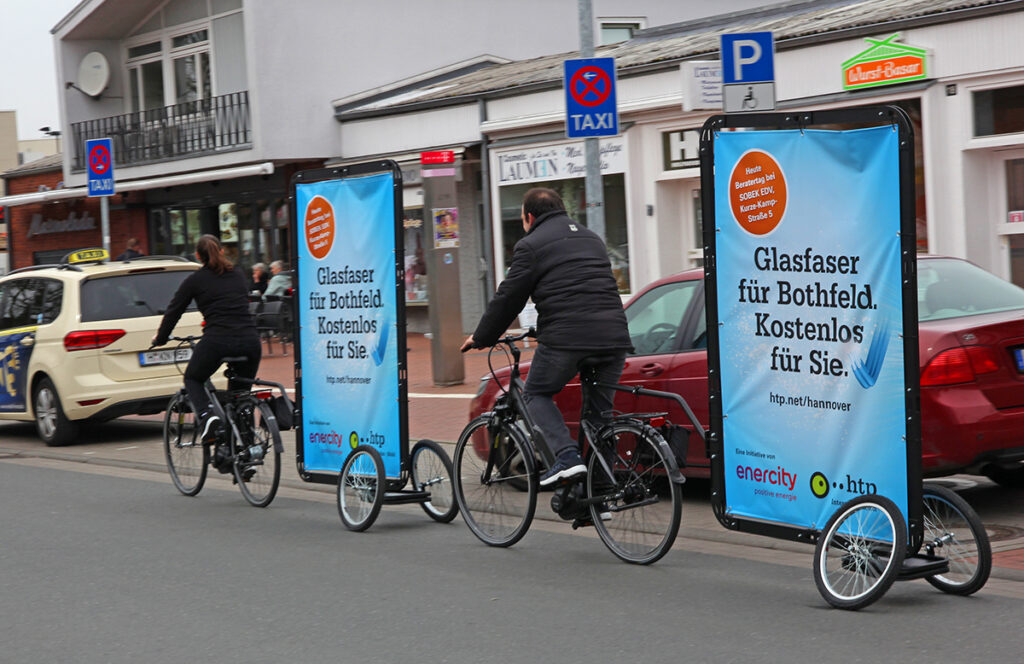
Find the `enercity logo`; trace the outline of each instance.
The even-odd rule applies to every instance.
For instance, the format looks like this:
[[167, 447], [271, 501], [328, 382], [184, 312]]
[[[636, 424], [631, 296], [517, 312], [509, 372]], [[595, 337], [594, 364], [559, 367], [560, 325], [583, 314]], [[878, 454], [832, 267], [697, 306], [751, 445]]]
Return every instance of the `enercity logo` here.
[[877, 484], [861, 478], [854, 478], [846, 473], [845, 482], [829, 482], [827, 476], [818, 470], [810, 477], [810, 488], [813, 495], [822, 500], [829, 494], [832, 488], [849, 494], [862, 495], [877, 494]]
[[773, 469], [768, 469], [756, 468], [749, 466], [738, 465], [736, 469], [738, 479], [746, 480], [769, 485], [780, 486], [792, 491], [796, 483], [797, 477], [796, 473], [791, 473], [779, 465]]

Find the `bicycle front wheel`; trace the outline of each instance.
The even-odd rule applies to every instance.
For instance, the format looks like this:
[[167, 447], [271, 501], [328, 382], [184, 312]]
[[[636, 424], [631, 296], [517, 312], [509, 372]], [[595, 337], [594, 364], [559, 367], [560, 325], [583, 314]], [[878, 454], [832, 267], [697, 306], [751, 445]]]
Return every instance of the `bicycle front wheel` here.
[[631, 422], [614, 423], [601, 431], [599, 444], [588, 456], [587, 495], [592, 500], [604, 499], [590, 506], [592, 519], [599, 536], [612, 553], [624, 561], [637, 564], [650, 564], [664, 556], [672, 547], [680, 525], [682, 500], [681, 487], [669, 480], [670, 464], [660, 448], [660, 435], [649, 427]]
[[977, 514], [964, 499], [946, 487], [928, 484], [923, 487], [924, 548], [928, 553], [946, 558], [950, 567], [949, 572], [925, 578], [933, 586], [947, 593], [959, 595], [969, 595], [979, 590], [986, 583], [991, 571], [991, 548], [988, 536]]
[[233, 468], [234, 476], [242, 494], [249, 503], [257, 507], [267, 507], [274, 498], [278, 489], [280, 478], [280, 451], [282, 447], [281, 438], [276, 422], [268, 405], [262, 402], [245, 405], [238, 410], [238, 427], [244, 440], [233, 442]]
[[196, 496], [204, 485], [207, 473], [209, 458], [209, 450], [198, 438], [195, 426], [195, 419], [192, 407], [186, 395], [178, 393], [170, 401], [165, 414], [163, 430], [164, 451], [169, 473], [176, 488], [185, 496]]
[[380, 513], [386, 485], [383, 459], [374, 447], [367, 445], [359, 445], [349, 455], [344, 462], [339, 478], [337, 497], [337, 502], [340, 518], [347, 529], [354, 531], [363, 531], [370, 527]]
[[454, 492], [457, 504], [468, 527], [480, 540], [492, 546], [507, 547], [519, 541], [528, 530], [536, 509], [537, 485], [531, 447], [518, 429], [501, 426], [493, 435], [489, 428], [490, 417], [482, 416], [473, 420], [462, 432], [454, 450]]
[[819, 591], [828, 603], [838, 608], [855, 610], [868, 606], [882, 596], [895, 581], [906, 553], [907, 529], [903, 517], [898, 508], [890, 499], [877, 495], [864, 495], [844, 503], [828, 520], [815, 548], [814, 578]]
[[421, 440], [413, 446], [410, 457], [410, 469], [413, 488], [416, 491], [428, 491], [431, 498], [420, 505], [428, 516], [438, 522], [447, 523], [453, 520], [458, 509], [454, 499], [452, 485], [452, 465], [447, 454], [439, 444], [431, 440]]

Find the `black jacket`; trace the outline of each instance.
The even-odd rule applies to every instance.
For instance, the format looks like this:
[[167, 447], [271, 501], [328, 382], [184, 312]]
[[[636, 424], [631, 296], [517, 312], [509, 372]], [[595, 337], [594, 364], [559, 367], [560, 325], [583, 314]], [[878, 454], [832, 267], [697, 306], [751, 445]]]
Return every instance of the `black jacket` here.
[[580, 350], [631, 350], [632, 346], [622, 303], [604, 243], [598, 235], [574, 221], [563, 211], [545, 213], [537, 218], [525, 237], [515, 245], [510, 268], [487, 307], [473, 336], [476, 345], [492, 346], [521, 311], [528, 298], [532, 297], [538, 313], [538, 342], [553, 348]]
[[253, 318], [249, 311], [247, 279], [241, 270], [237, 268], [219, 274], [204, 266], [191, 274], [182, 282], [167, 308], [159, 329], [155, 345], [165, 344], [173, 329], [191, 301], [195, 301], [205, 320], [204, 335], [223, 337], [239, 337], [257, 334]]

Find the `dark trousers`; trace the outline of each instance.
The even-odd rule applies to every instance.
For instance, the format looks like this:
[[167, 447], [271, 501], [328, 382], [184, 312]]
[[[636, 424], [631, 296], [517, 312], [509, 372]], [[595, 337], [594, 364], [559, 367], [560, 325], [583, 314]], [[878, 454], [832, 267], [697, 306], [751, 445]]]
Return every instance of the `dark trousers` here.
[[[586, 358], [594, 357], [607, 358], [595, 368], [597, 380], [602, 383], [616, 384], [621, 376], [625, 361], [625, 351], [569, 351], [539, 345], [532, 359], [524, 390], [524, 400], [535, 423], [552, 453], [557, 456], [579, 450], [576, 442], [572, 438], [561, 414], [552, 398], [579, 372], [579, 363]], [[588, 390], [590, 402], [588, 411], [585, 415], [587, 421], [597, 427], [604, 423], [603, 413], [612, 409], [615, 390], [607, 388]]]
[[[240, 337], [216, 337], [204, 336], [196, 345], [184, 374], [184, 386], [195, 411], [198, 415], [208, 409], [211, 404], [204, 388], [204, 383], [216, 372], [223, 362], [223, 357], [246, 357], [247, 361], [232, 364], [236, 374], [241, 377], [252, 379], [256, 376], [261, 357], [261, 346], [258, 336], [253, 334]], [[233, 379], [228, 386], [230, 390], [247, 389], [249, 385]]]

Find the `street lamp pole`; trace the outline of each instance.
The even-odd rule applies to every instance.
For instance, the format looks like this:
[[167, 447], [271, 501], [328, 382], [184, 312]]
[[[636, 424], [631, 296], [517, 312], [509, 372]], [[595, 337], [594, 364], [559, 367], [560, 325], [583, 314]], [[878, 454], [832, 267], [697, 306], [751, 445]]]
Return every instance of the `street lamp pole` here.
[[[600, 168], [600, 147], [598, 138], [584, 138], [586, 163], [585, 174], [586, 223], [589, 229], [598, 234], [601, 239], [606, 240], [603, 189]], [[582, 58], [592, 58], [594, 54], [594, 24], [591, 0], [578, 0], [579, 29], [580, 37], [580, 54]]]

